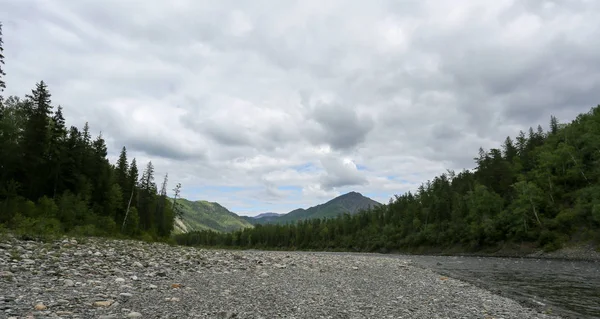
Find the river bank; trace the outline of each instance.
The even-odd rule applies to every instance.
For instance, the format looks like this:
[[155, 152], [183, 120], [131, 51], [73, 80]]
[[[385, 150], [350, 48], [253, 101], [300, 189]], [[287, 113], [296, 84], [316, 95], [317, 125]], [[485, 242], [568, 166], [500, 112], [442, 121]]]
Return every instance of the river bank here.
[[459, 280], [441, 276], [430, 270], [420, 267], [407, 258], [391, 258], [372, 256], [330, 255], [307, 253], [208, 250], [155, 243], [91, 238], [86, 240], [64, 239], [50, 243], [43, 243], [11, 239], [0, 242], [0, 315], [10, 318], [46, 317], [63, 318], [358, 318], [525, 318], [558, 318], [523, 306], [517, 302]]
[[455, 246], [442, 248], [432, 247], [420, 247], [403, 251], [394, 251], [389, 253], [409, 255], [446, 256], [490, 257], [511, 258], [526, 258], [549, 259], [579, 261], [587, 261], [600, 262], [600, 255], [599, 246], [592, 242], [574, 242], [552, 252], [545, 251], [531, 243], [517, 244], [512, 243], [500, 245], [496, 247], [490, 247], [475, 251], [467, 249], [462, 246]]

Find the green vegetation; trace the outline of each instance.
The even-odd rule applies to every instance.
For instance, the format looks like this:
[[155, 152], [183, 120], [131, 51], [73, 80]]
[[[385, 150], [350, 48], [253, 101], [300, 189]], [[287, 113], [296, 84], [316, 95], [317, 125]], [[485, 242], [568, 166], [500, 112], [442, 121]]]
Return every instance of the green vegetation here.
[[571, 124], [559, 124], [555, 117], [551, 117], [550, 130], [545, 133], [540, 125], [536, 130], [530, 128], [528, 134], [521, 131], [514, 141], [508, 136], [501, 147], [485, 151], [480, 148], [475, 170], [465, 170], [459, 173], [450, 171], [422, 184], [414, 194], [410, 192], [391, 199], [389, 203], [355, 215], [345, 214], [337, 218], [311, 219], [285, 225], [257, 225], [252, 229], [246, 229], [225, 234], [208, 231], [195, 232], [177, 236], [176, 240], [179, 244], [253, 248], [296, 249], [335, 249], [369, 251], [407, 250], [425, 247], [446, 248], [479, 251], [504, 245], [526, 243], [554, 251], [570, 240], [600, 240], [600, 105], [579, 116]]
[[345, 214], [355, 214], [363, 210], [366, 210], [381, 205], [381, 204], [356, 192], [351, 192], [335, 198], [325, 203], [306, 209], [297, 209], [281, 216], [269, 216], [255, 219], [247, 218], [252, 224], [283, 224], [294, 223], [298, 221], [310, 219], [320, 218], [320, 219], [337, 217], [337, 216]]
[[[74, 126], [66, 127], [61, 105], [54, 109], [49, 89], [44, 81], [40, 81], [30, 93], [23, 98], [11, 96], [5, 99], [0, 95], [0, 230], [5, 233], [7, 229], [21, 237], [35, 239], [51, 239], [62, 234], [106, 236], [124, 236], [149, 240], [155, 240], [169, 237], [173, 228], [174, 214], [171, 203], [166, 196], [167, 176], [165, 176], [159, 192], [154, 181], [154, 168], [152, 162], [148, 162], [139, 179], [136, 160], [128, 161], [126, 148], [123, 147], [116, 165], [109, 164], [105, 141], [101, 134], [93, 140], [88, 124], [81, 130]], [[4, 89], [3, 72], [0, 67], [0, 93]], [[0, 23], [0, 66], [3, 62]]]
[[178, 208], [181, 212], [181, 217], [176, 220], [175, 225], [175, 233], [180, 233], [198, 230], [209, 230], [225, 232], [233, 231], [249, 227], [253, 227], [249, 222], [237, 215], [231, 212], [224, 207], [217, 203], [213, 203], [205, 201], [197, 201], [193, 202], [185, 199], [177, 199]]

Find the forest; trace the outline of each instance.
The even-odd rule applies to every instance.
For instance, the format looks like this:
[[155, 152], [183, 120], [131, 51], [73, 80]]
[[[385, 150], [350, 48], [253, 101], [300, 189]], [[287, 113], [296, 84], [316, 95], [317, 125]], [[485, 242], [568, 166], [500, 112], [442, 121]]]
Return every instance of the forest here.
[[[154, 180], [154, 165], [148, 161], [140, 175], [136, 159], [128, 160], [126, 147], [122, 148], [118, 161], [113, 166], [107, 158], [107, 146], [101, 134], [92, 138], [87, 122], [82, 129], [73, 126], [67, 127], [61, 106], [54, 107], [48, 85], [43, 81], [37, 82], [30, 93], [21, 98], [16, 96], [3, 97], [3, 92], [6, 87], [3, 56], [2, 27], [0, 23], [0, 232], [7, 229], [22, 237], [36, 239], [50, 239], [60, 235], [129, 237], [147, 240], [161, 240], [171, 237], [176, 210], [167, 196], [168, 175], [164, 177], [159, 190]], [[175, 189], [177, 195], [180, 187], [179, 183]]]
[[480, 148], [475, 160], [475, 169], [458, 172], [448, 171], [422, 184], [416, 191], [394, 196], [386, 205], [352, 215], [347, 214], [334, 218], [308, 220], [286, 225], [258, 225], [254, 228], [228, 233], [206, 231], [177, 235], [176, 242], [186, 245], [273, 249], [302, 249], [368, 251], [406, 251], [417, 248], [457, 248], [461, 251], [479, 251], [504, 245], [530, 245], [550, 251], [555, 250], [570, 242], [600, 241], [600, 105], [580, 115], [569, 124], [560, 124], [555, 116], [551, 116], [548, 132], [539, 126], [535, 130], [531, 127], [527, 133], [521, 131], [514, 139], [507, 137], [500, 147], [487, 150]]

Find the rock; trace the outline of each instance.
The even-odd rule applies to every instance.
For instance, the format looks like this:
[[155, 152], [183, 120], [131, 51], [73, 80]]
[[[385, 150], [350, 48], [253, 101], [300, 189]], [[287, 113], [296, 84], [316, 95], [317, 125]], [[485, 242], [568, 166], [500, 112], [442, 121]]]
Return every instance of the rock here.
[[34, 307], [34, 309], [38, 311], [42, 311], [47, 309], [47, 306], [42, 303], [37, 303]]
[[171, 288], [178, 289], [178, 288], [182, 288], [182, 284], [175, 283], [171, 285]]
[[237, 314], [231, 311], [227, 311], [227, 312], [224, 311], [219, 313], [219, 318], [227, 319], [236, 318], [237, 316]]
[[359, 268], [357, 266], [353, 266], [352, 269], [354, 270], [358, 270]]
[[73, 280], [67, 279], [64, 282], [64, 286], [69, 287], [73, 287], [75, 284]]
[[97, 318], [102, 319], [116, 319], [117, 317], [117, 316], [113, 314], [108, 314], [110, 315], [103, 315]]
[[138, 312], [131, 312], [126, 316], [129, 318], [138, 318], [142, 317], [142, 314]]
[[274, 267], [281, 269], [288, 267], [284, 264], [274, 264]]
[[131, 297], [134, 295], [130, 293], [120, 293], [119, 296], [126, 299]]
[[263, 272], [258, 276], [265, 278], [265, 277], [269, 277], [269, 274], [267, 272]]
[[112, 300], [106, 300], [102, 301], [96, 301], [91, 304], [95, 307], [106, 307], [110, 306], [113, 302]]
[[115, 282], [120, 283], [126, 282], [125, 281], [125, 279], [123, 278], [117, 278], [116, 277]]
[[157, 286], [153, 284], [151, 284], [147, 287], [150, 289], [157, 289]]
[[137, 261], [133, 263], [133, 266], [138, 267], [143, 267], [143, 265], [139, 262]]

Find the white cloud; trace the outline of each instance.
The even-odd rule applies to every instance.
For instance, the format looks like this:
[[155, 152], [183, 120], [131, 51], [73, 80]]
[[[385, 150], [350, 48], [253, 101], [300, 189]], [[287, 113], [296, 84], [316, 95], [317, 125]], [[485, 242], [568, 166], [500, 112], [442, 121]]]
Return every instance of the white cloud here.
[[598, 103], [600, 80], [600, 3], [580, 0], [566, 2], [529, 0], [484, 2], [464, 1], [286, 1], [129, 1], [11, 0], [2, 2], [7, 89], [5, 94], [25, 95], [42, 78], [49, 84], [54, 104], [64, 106], [68, 125], [82, 126], [86, 121], [107, 139], [112, 160], [124, 144], [142, 167], [151, 159], [159, 175], [169, 172], [171, 183], [182, 182], [185, 196], [216, 201], [236, 211], [256, 214], [262, 211], [285, 212], [297, 207], [307, 207], [353, 189], [382, 200], [417, 187], [420, 183], [448, 169], [472, 168], [478, 147], [498, 147], [505, 137], [547, 122], [552, 113], [565, 122]]

